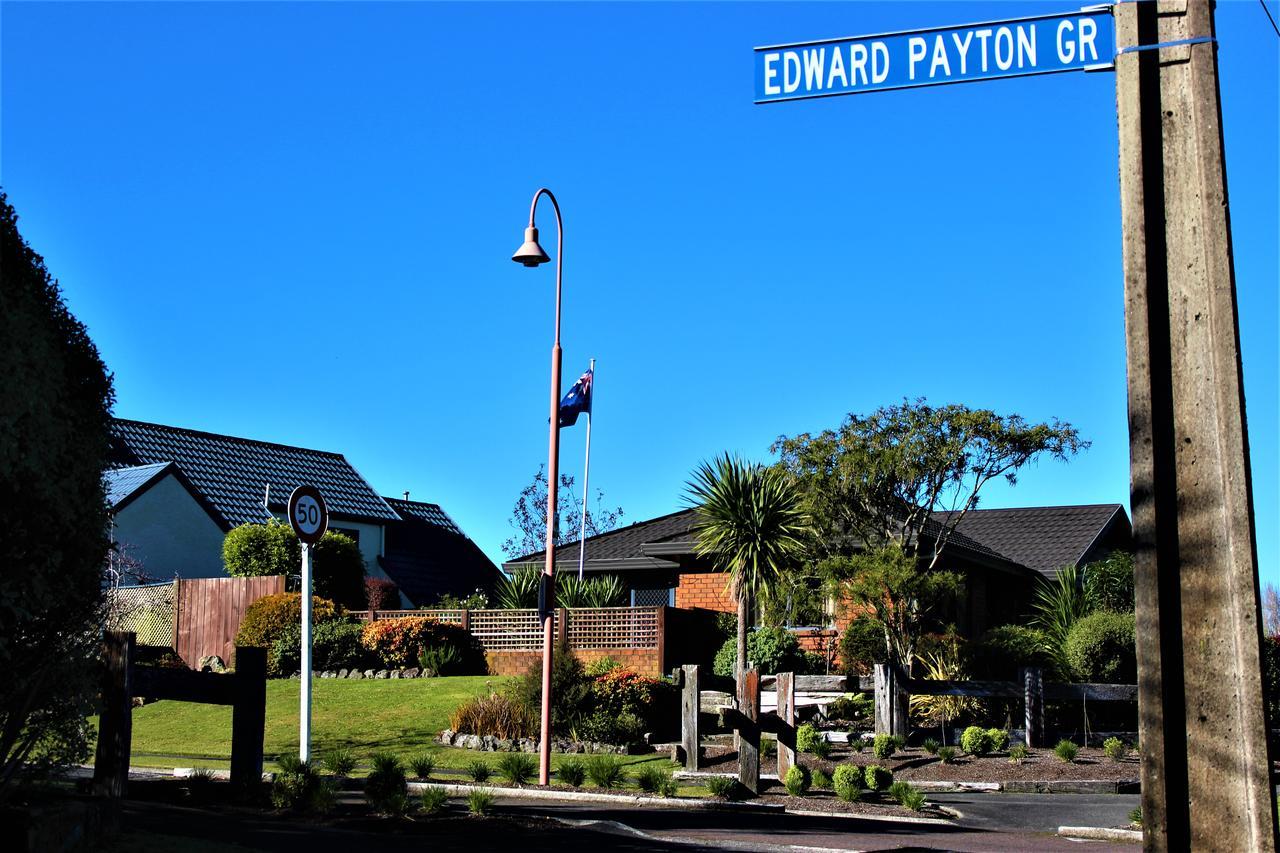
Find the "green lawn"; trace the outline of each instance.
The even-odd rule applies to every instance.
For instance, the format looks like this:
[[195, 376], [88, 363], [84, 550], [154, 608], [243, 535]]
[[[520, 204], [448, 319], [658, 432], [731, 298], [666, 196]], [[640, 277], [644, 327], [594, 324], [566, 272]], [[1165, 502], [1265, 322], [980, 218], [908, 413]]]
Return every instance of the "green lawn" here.
[[[498, 755], [446, 747], [434, 741], [437, 733], [448, 726], [452, 710], [465, 699], [499, 687], [510, 679], [485, 676], [460, 676], [443, 678], [400, 680], [358, 680], [317, 679], [313, 681], [312, 752], [318, 757], [334, 749], [349, 749], [366, 769], [369, 754], [385, 750], [407, 758], [430, 751], [439, 768], [461, 768], [478, 759], [496, 764]], [[226, 768], [230, 763], [231, 707], [167, 701], [133, 709], [132, 762], [135, 766], [202, 766]], [[298, 751], [299, 680], [268, 680], [264, 752], [269, 766], [276, 756]], [[665, 755], [623, 756], [626, 763], [667, 762]], [[563, 756], [552, 755], [556, 765]]]

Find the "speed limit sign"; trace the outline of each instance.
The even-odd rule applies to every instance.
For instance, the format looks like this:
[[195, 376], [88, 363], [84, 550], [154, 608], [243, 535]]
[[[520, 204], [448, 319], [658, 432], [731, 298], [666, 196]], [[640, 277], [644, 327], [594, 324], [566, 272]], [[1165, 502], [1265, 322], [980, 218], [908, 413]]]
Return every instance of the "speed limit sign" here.
[[318, 489], [314, 486], [304, 485], [296, 488], [291, 494], [288, 504], [288, 513], [291, 526], [300, 540], [308, 544], [316, 544], [326, 531], [328, 522], [326, 505]]

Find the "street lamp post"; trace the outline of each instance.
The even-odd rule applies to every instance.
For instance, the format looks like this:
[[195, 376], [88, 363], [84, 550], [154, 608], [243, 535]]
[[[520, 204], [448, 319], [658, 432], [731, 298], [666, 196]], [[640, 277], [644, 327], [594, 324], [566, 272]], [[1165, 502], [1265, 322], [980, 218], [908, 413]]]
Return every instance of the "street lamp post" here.
[[535, 213], [538, 201], [544, 195], [551, 201], [555, 212], [557, 228], [555, 327], [551, 369], [546, 547], [546, 558], [539, 601], [543, 628], [543, 663], [539, 781], [543, 786], [550, 783], [551, 721], [551, 683], [554, 623], [555, 520], [556, 516], [559, 450], [559, 434], [558, 411], [560, 398], [562, 353], [560, 341], [563, 244], [563, 229], [560, 210], [554, 194], [546, 188], [540, 188], [533, 197], [524, 242], [511, 259], [527, 267], [536, 267], [550, 260], [538, 241], [538, 231], [535, 225]]

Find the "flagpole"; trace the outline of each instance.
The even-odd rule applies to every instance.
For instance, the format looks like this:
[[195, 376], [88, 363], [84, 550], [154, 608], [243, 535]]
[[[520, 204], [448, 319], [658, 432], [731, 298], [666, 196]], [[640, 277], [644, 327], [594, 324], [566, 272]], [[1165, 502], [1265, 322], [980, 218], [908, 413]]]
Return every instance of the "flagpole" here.
[[580, 539], [579, 574], [579, 581], [583, 581], [585, 549], [585, 535], [588, 507], [589, 485], [589, 465], [591, 442], [591, 430], [593, 418], [594, 400], [594, 369], [595, 359], [591, 358], [589, 370], [591, 376], [590, 391], [591, 406], [587, 413], [588, 417], [586, 435], [586, 457], [584, 465], [584, 477], [582, 503]]

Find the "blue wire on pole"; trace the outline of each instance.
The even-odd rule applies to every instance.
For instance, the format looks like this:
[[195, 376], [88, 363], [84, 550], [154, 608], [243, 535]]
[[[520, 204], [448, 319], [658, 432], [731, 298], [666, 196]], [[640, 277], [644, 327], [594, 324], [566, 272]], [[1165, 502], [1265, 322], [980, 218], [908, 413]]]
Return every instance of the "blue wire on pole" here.
[[1135, 45], [1121, 48], [1117, 51], [1117, 55], [1134, 52], [1159, 49], [1163, 48], [1204, 43], [1216, 43], [1217, 39], [1213, 37], [1205, 36], [1178, 40], [1147, 45]]

